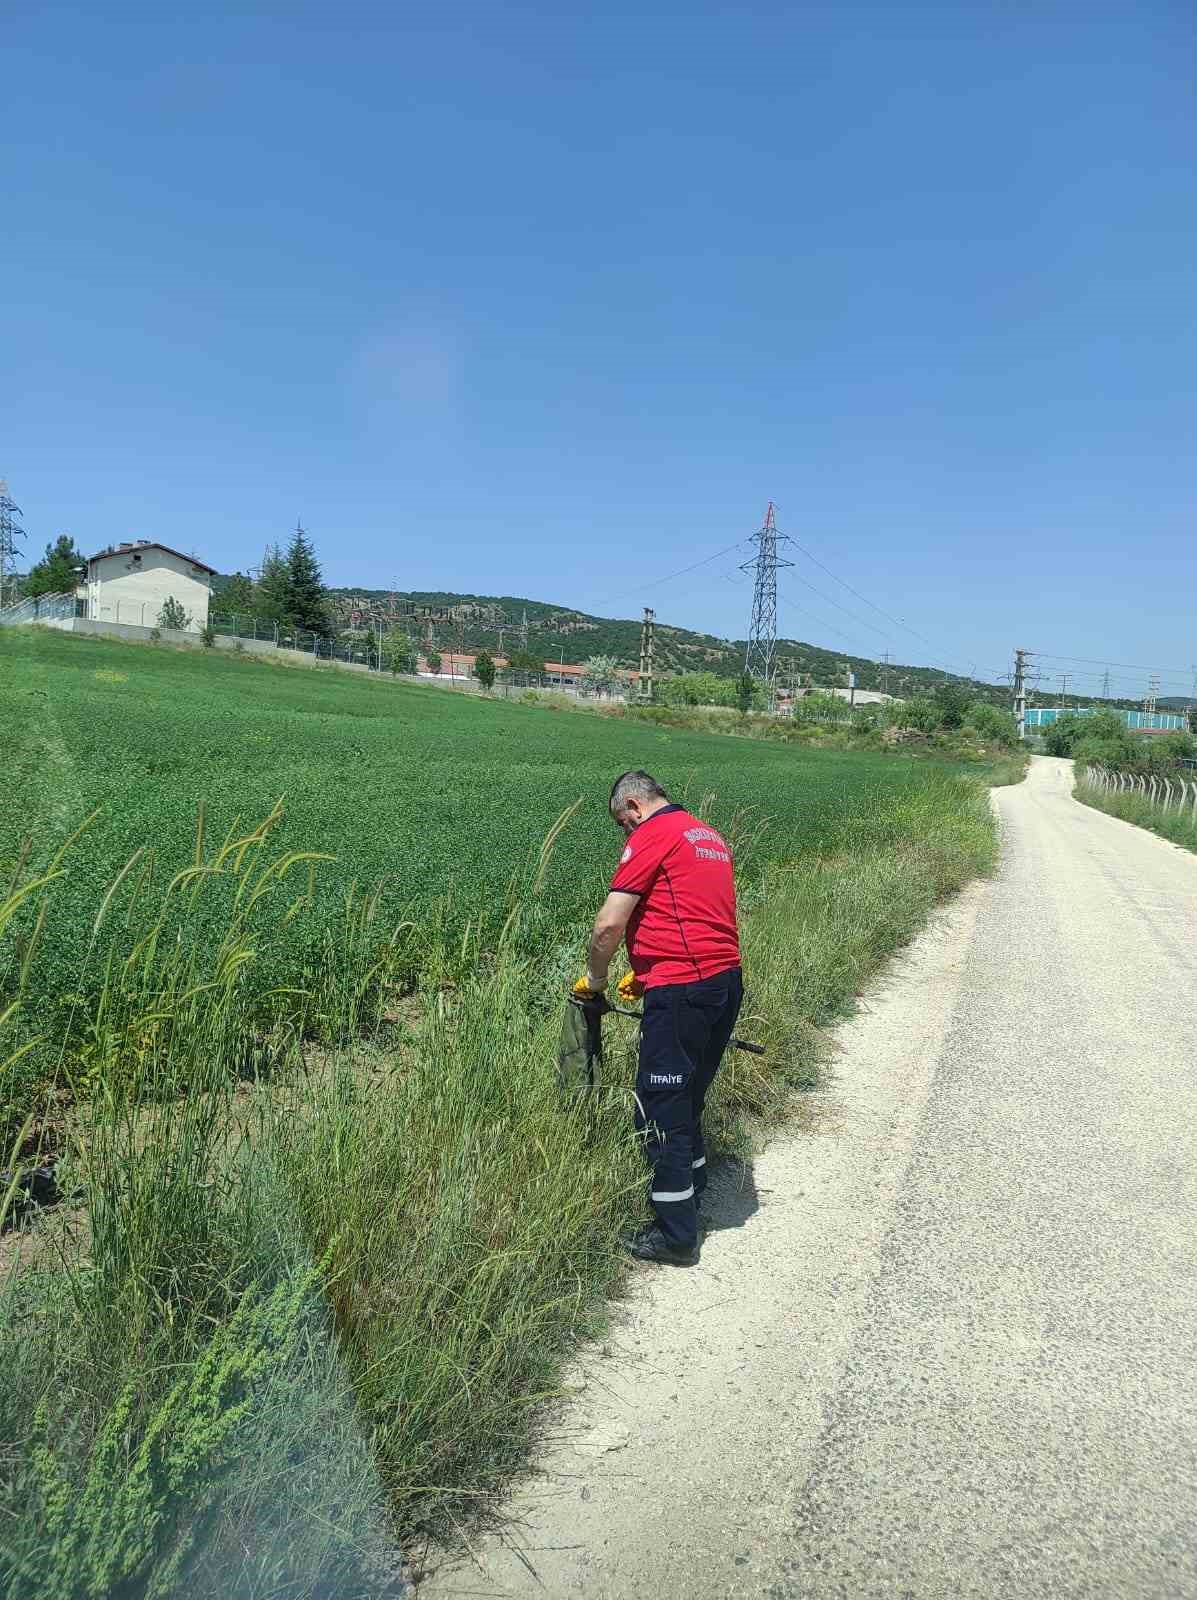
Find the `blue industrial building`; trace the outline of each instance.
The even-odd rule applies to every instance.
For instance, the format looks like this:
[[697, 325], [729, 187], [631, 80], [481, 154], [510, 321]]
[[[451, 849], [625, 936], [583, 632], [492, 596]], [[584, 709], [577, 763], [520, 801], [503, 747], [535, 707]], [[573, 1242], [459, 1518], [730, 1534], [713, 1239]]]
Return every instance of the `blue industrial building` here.
[[[1185, 716], [1172, 712], [1148, 712], [1118, 709], [1111, 707], [1110, 711], [1121, 719], [1131, 731], [1156, 731], [1187, 730], [1188, 722]], [[1083, 717], [1094, 714], [1105, 707], [1078, 707], [1063, 711], [1057, 708], [1035, 708], [1026, 710], [1026, 728], [1028, 732], [1038, 731], [1052, 724], [1062, 715]]]

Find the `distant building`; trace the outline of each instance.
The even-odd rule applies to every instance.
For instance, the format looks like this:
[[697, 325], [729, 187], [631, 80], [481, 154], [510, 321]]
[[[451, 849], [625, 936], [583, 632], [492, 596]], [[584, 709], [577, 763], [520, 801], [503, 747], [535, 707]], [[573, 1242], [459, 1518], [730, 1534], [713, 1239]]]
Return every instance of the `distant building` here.
[[1186, 730], [1188, 726], [1187, 717], [1176, 713], [1129, 710], [1112, 707], [1090, 706], [1069, 708], [1065, 711], [1058, 708], [1028, 708], [1026, 712], [1026, 727], [1028, 732], [1040, 732], [1065, 715], [1072, 717], [1090, 716], [1108, 710], [1124, 722], [1130, 732], [1157, 733]]
[[792, 715], [795, 699], [801, 700], [811, 695], [830, 696], [843, 700], [853, 706], [884, 705], [898, 702], [899, 698], [882, 692], [835, 686], [805, 686], [792, 690], [788, 687], [777, 687], [776, 692], [776, 710], [783, 716]]
[[[476, 657], [474, 653], [461, 653], [445, 649], [440, 652], [440, 668], [437, 674], [432, 673], [425, 652], [417, 656], [417, 670], [419, 674], [459, 680], [472, 678]], [[578, 693], [586, 670], [584, 665], [547, 661], [542, 674], [520, 674], [532, 679], [541, 688], [557, 688]], [[617, 677], [625, 687], [635, 685], [640, 677], [635, 669], [618, 668]], [[495, 666], [500, 672], [510, 664], [504, 655], [491, 655]]]
[[215, 568], [155, 541], [140, 540], [105, 549], [88, 558], [82, 593], [86, 598], [88, 620], [155, 627], [166, 600], [174, 598], [190, 618], [188, 630], [198, 632], [208, 622], [211, 582]]

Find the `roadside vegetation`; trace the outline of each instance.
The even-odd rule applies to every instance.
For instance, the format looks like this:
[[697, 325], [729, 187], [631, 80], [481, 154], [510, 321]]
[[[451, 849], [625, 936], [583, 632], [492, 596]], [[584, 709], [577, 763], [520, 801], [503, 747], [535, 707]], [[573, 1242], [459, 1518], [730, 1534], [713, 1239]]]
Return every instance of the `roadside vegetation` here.
[[1009, 775], [998, 781], [1017, 781], [1025, 773], [1026, 753], [1020, 748], [1013, 714], [982, 700], [973, 700], [954, 685], [941, 684], [935, 695], [903, 702], [854, 706], [831, 692], [811, 692], [795, 699], [791, 713], [783, 718], [762, 713], [760, 685], [701, 672], [666, 680], [654, 704], [588, 701], [558, 693], [528, 690], [522, 697], [526, 703], [620, 719], [754, 739], [776, 744], [826, 750], [917, 753], [943, 760], [1001, 768]]
[[1048, 728], [1044, 736], [1044, 752], [1051, 756], [1072, 758], [1080, 764], [1094, 764], [1129, 773], [1164, 775], [1176, 771], [1180, 762], [1197, 759], [1197, 737], [1192, 733], [1179, 730], [1161, 734], [1138, 734], [1129, 730], [1121, 718], [1111, 712], [1101, 712], [1088, 716], [1062, 716]]
[[1083, 803], [1154, 832], [1176, 844], [1197, 852], [1197, 769], [1185, 763], [1197, 763], [1197, 738], [1183, 731], [1148, 737], [1130, 735], [1117, 717], [1100, 715], [1090, 718], [1063, 719], [1048, 733], [1048, 754], [1073, 756], [1075, 764], [1075, 797]]
[[1191, 851], [1197, 851], [1197, 820], [1193, 808], [1193, 778], [1189, 779], [1189, 797], [1184, 804], [1171, 804], [1165, 809], [1161, 798], [1133, 790], [1111, 792], [1101, 787], [1087, 768], [1078, 770], [1074, 796], [1082, 803], [1149, 830]]
[[[718, 1149], [749, 1156], [755, 1129], [784, 1115], [818, 1067], [822, 1026], [847, 1008], [878, 963], [912, 936], [934, 903], [994, 863], [996, 840], [983, 785], [950, 765], [880, 751], [858, 754], [716, 739], [646, 720], [568, 718], [388, 683], [253, 670], [237, 662], [16, 632], [1, 639], [0, 721], [15, 763], [0, 809], [0, 1075], [11, 1155], [0, 1282], [1, 1572], [5, 1596], [378, 1596], [402, 1593], [420, 1538], [477, 1513], [526, 1451], [537, 1411], [577, 1341], [597, 1332], [621, 1269], [613, 1241], [642, 1205], [643, 1175], [628, 1105], [634, 1032], [611, 1017], [604, 1080], [592, 1102], [566, 1105], [555, 1088], [554, 1057], [565, 981], [574, 974], [617, 840], [602, 807], [614, 772], [645, 764], [730, 836], [740, 868], [750, 1029], [769, 1054], [728, 1060], [714, 1108]], [[52, 1161], [50, 1209], [31, 1207], [20, 1175]]]

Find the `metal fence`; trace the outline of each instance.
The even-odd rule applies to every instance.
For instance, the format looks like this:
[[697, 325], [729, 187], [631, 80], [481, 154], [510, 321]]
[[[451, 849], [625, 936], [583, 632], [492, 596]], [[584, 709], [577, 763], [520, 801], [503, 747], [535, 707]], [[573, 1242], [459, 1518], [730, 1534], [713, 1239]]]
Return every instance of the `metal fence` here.
[[387, 636], [373, 633], [351, 638], [332, 638], [309, 631], [293, 629], [246, 614], [212, 614], [208, 620], [214, 635], [263, 644], [309, 656], [317, 660], [343, 662], [373, 671], [386, 668]]
[[278, 628], [276, 624], [263, 622], [251, 615], [239, 614], [213, 614], [209, 617], [209, 622], [215, 634], [226, 637], [261, 640], [278, 644]]
[[1097, 765], [1089, 765], [1084, 770], [1082, 781], [1105, 794], [1137, 794], [1152, 804], [1158, 805], [1163, 813], [1174, 811], [1179, 815], [1187, 811], [1197, 822], [1197, 780], [1176, 775], [1171, 777], [1157, 774], [1136, 774], [1107, 769]]
[[1169, 712], [1148, 712], [1122, 709], [1115, 707], [1099, 707], [1092, 706], [1071, 708], [1031, 707], [1026, 710], [1026, 727], [1044, 730], [1063, 717], [1087, 717], [1108, 710], [1122, 720], [1130, 731], [1144, 730], [1157, 731], [1184, 731], [1187, 727], [1187, 717], [1179, 713]]
[[46, 623], [74, 619], [78, 614], [79, 603], [74, 594], [59, 593], [23, 599], [3, 608], [0, 612], [0, 625], [17, 625], [41, 622]]

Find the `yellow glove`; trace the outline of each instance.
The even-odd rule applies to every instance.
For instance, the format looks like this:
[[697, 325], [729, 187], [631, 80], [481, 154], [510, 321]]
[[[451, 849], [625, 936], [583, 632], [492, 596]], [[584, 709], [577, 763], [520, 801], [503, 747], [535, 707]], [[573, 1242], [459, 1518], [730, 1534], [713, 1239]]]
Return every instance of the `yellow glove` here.
[[625, 1004], [642, 998], [645, 992], [645, 986], [635, 975], [633, 971], [628, 971], [620, 980], [617, 986], [617, 995]]
[[606, 983], [595, 985], [591, 983], [589, 973], [577, 980], [572, 987], [572, 993], [580, 999], [596, 999], [605, 992]]

